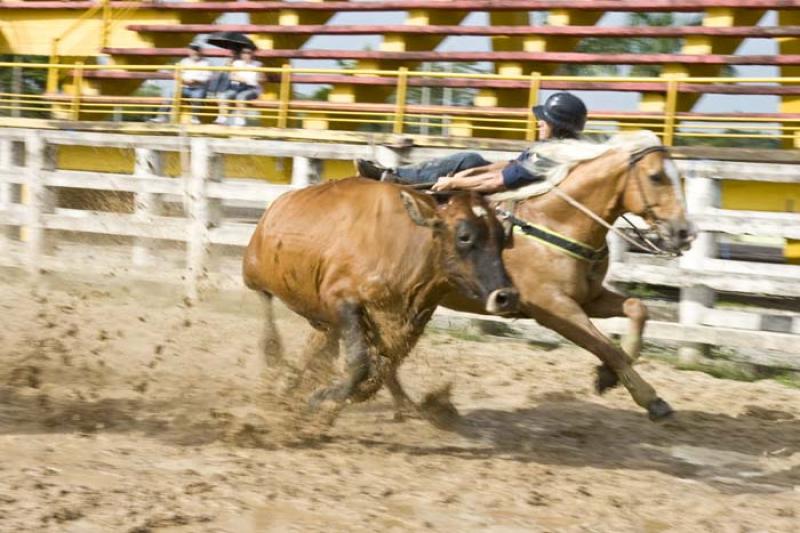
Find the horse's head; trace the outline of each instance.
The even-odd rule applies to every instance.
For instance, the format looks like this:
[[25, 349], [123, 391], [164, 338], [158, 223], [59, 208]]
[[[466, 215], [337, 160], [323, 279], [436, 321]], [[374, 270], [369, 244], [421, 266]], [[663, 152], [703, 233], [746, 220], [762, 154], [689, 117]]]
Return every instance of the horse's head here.
[[625, 210], [640, 216], [655, 229], [661, 241], [662, 247], [675, 252], [687, 249], [696, 235], [694, 225], [686, 218], [686, 210], [679, 171], [665, 147], [658, 145], [640, 150], [632, 154], [629, 161], [625, 188], [622, 199]]

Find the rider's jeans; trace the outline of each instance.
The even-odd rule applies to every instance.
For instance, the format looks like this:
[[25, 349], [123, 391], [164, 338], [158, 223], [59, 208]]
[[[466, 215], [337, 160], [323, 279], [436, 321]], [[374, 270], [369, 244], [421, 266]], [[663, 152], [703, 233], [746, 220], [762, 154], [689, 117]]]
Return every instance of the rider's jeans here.
[[440, 177], [447, 176], [463, 170], [489, 165], [491, 163], [485, 160], [480, 154], [473, 152], [461, 152], [449, 156], [432, 160], [417, 164], [400, 167], [395, 170], [394, 174], [399, 177], [401, 182], [412, 184], [421, 183], [434, 182]]

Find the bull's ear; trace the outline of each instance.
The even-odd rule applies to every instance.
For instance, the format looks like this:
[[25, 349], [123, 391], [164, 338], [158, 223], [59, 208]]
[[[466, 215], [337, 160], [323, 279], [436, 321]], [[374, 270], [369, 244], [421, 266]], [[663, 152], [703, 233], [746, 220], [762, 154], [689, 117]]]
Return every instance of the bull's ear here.
[[400, 194], [403, 204], [413, 222], [420, 226], [437, 229], [441, 226], [442, 222], [435, 210], [406, 191], [401, 191]]

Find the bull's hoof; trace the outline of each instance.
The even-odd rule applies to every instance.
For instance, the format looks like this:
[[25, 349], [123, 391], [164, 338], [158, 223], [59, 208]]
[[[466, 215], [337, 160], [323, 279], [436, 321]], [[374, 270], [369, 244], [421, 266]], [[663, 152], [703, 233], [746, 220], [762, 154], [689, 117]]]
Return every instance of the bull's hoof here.
[[672, 415], [674, 411], [667, 402], [659, 398], [655, 398], [647, 407], [648, 415], [651, 421], [657, 421], [662, 420]]
[[310, 410], [315, 411], [325, 408], [325, 404], [338, 404], [343, 402], [344, 396], [340, 387], [333, 386], [319, 390], [312, 394], [312, 395], [308, 402]]
[[598, 394], [602, 394], [608, 390], [619, 385], [619, 379], [616, 373], [606, 365], [598, 365], [596, 369], [595, 388]]

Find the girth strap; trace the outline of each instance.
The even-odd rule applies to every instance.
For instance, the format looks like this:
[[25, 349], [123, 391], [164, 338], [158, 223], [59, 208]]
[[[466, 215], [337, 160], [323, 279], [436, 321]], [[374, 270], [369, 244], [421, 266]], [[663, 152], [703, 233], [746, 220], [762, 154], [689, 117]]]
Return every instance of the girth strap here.
[[598, 250], [578, 241], [573, 240], [558, 233], [541, 226], [535, 225], [514, 216], [511, 212], [498, 208], [495, 210], [499, 216], [509, 222], [516, 228], [525, 235], [538, 240], [559, 249], [565, 253], [578, 259], [590, 262], [602, 261], [608, 257], [608, 250], [605, 246]]

